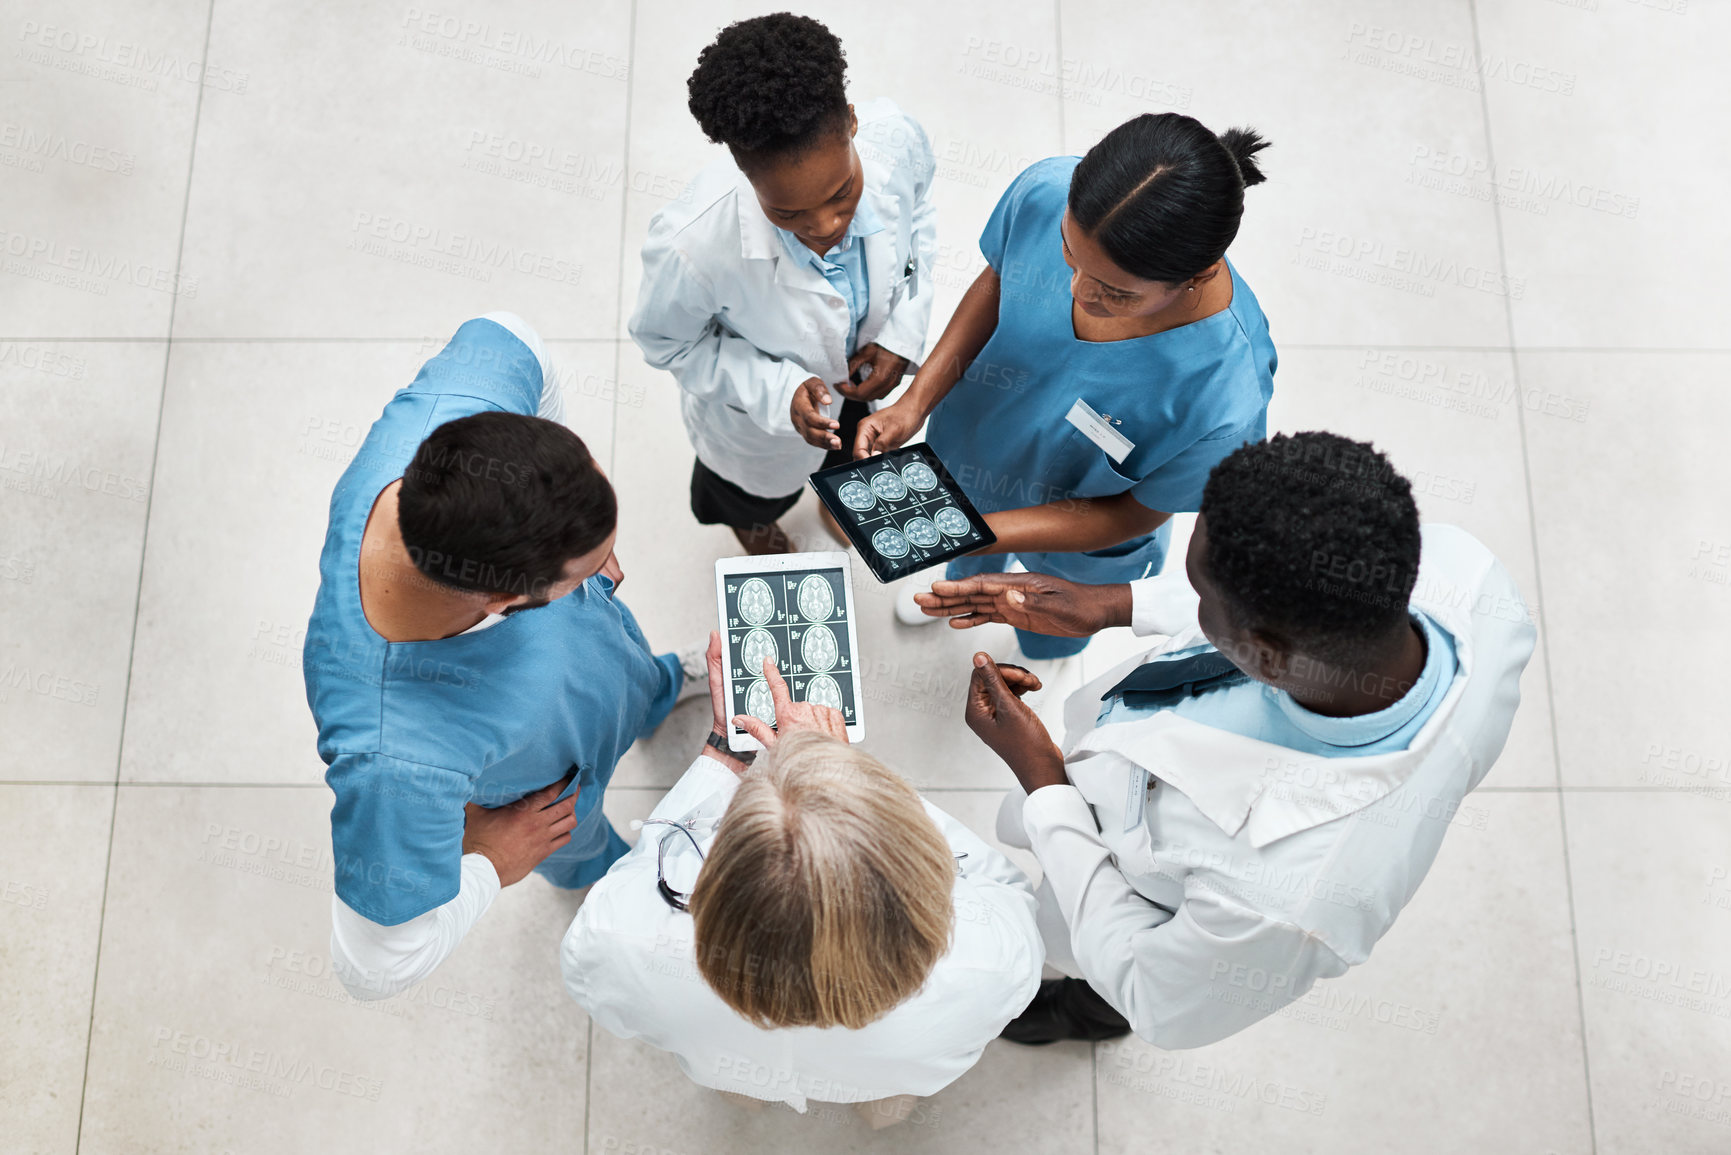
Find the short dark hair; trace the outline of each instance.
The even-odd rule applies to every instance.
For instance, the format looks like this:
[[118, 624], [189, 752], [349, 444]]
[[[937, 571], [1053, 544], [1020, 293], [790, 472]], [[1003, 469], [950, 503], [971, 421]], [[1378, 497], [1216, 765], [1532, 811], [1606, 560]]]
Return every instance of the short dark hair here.
[[1325, 661], [1348, 662], [1405, 622], [1420, 560], [1420, 522], [1410, 483], [1371, 445], [1326, 432], [1305, 432], [1242, 446], [1214, 466], [1200, 503], [1208, 538], [1203, 570], [1220, 592], [1237, 626], [1264, 629], [1287, 639], [1296, 649]]
[[559, 423], [521, 414], [489, 411], [445, 422], [422, 442], [404, 473], [398, 499], [398, 521], [403, 540], [417, 569], [429, 579], [452, 589], [544, 599], [547, 587], [561, 580], [566, 563], [595, 549], [606, 540], [618, 521], [616, 495], [581, 438]]
[[1112, 130], [1086, 153], [1073, 172], [1068, 199], [1070, 214], [1119, 267], [1138, 277], [1172, 284], [1194, 277], [1220, 260], [1236, 237], [1242, 217], [1244, 189], [1265, 179], [1254, 158], [1268, 143], [1252, 129], [1233, 128], [1218, 136], [1192, 117], [1174, 113], [1140, 115]]
[[845, 84], [846, 58], [839, 39], [816, 19], [783, 12], [740, 21], [724, 28], [713, 43], [703, 49], [688, 81], [689, 109], [708, 139], [726, 145], [743, 168], [762, 160], [800, 154], [833, 132], [846, 136], [849, 121]]

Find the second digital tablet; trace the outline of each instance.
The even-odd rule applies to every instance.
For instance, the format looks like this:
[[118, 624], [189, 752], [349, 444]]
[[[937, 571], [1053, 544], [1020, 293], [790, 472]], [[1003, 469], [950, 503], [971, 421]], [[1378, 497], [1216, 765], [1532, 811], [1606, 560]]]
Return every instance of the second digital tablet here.
[[846, 463], [810, 475], [811, 484], [879, 581], [886, 583], [996, 543], [996, 537], [928, 444], [919, 443], [865, 459]]

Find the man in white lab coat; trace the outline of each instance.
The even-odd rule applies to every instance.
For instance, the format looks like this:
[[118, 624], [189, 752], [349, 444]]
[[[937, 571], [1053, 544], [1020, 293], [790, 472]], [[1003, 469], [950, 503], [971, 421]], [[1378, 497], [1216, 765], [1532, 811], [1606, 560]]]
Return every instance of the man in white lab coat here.
[[1078, 691], [1068, 702], [1063, 753], [1019, 696], [1036, 680], [976, 654], [967, 722], [1011, 766], [1019, 782], [1000, 815], [1000, 838], [1033, 846], [1045, 870], [1040, 914], [1050, 962], [1079, 980], [1051, 980], [1004, 1036], [1025, 1043], [1134, 1032], [1160, 1048], [1202, 1047], [1241, 1030], [1364, 960], [1416, 891], [1463, 796], [1481, 782], [1503, 748], [1519, 701], [1519, 680], [1536, 635], [1516, 585], [1491, 552], [1462, 530], [1438, 524], [1420, 528], [1409, 484], [1372, 447], [1320, 432], [1249, 444], [1222, 461], [1209, 478], [1183, 574], [1114, 586], [1080, 586], [1039, 575], [995, 575], [937, 584], [921, 604], [963, 626], [998, 620], [1047, 633], [1083, 635], [1116, 624], [1169, 639]]
[[923, 129], [888, 100], [848, 104], [840, 42], [815, 19], [782, 13], [731, 24], [702, 54], [688, 84], [691, 110], [709, 139], [727, 145], [732, 157], [705, 168], [681, 198], [656, 214], [643, 247], [643, 277], [629, 331], [651, 366], [671, 371], [682, 390], [682, 416], [697, 456], [691, 483], [691, 506], [699, 523], [729, 525], [749, 553], [788, 552], [792, 547], [776, 520], [798, 501], [809, 474], [825, 464], [827, 450], [838, 460], [848, 459], [855, 424], [911, 370], [923, 349], [932, 299], [926, 266], [935, 246], [935, 215], [930, 195], [935, 162]]

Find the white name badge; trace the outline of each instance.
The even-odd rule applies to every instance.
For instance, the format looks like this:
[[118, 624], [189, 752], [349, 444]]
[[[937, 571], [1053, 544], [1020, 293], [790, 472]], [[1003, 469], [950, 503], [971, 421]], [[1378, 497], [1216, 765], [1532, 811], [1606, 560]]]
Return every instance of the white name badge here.
[[1146, 797], [1150, 775], [1146, 768], [1136, 766], [1130, 776], [1125, 805], [1123, 827], [1125, 833], [1135, 830], [1145, 819]]
[[1121, 463], [1135, 444], [1114, 428], [1110, 420], [1095, 411], [1079, 397], [1069, 411], [1066, 419], [1116, 463]]

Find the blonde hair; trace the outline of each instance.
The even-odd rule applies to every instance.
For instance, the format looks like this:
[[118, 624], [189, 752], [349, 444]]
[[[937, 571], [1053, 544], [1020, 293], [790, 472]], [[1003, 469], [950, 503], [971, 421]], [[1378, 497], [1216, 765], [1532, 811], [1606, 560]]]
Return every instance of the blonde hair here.
[[698, 967], [708, 984], [732, 1009], [760, 1027], [864, 1027], [916, 993], [949, 945], [953, 924], [954, 861], [948, 844], [911, 786], [867, 753], [810, 730], [788, 733], [743, 776], [690, 896]]

